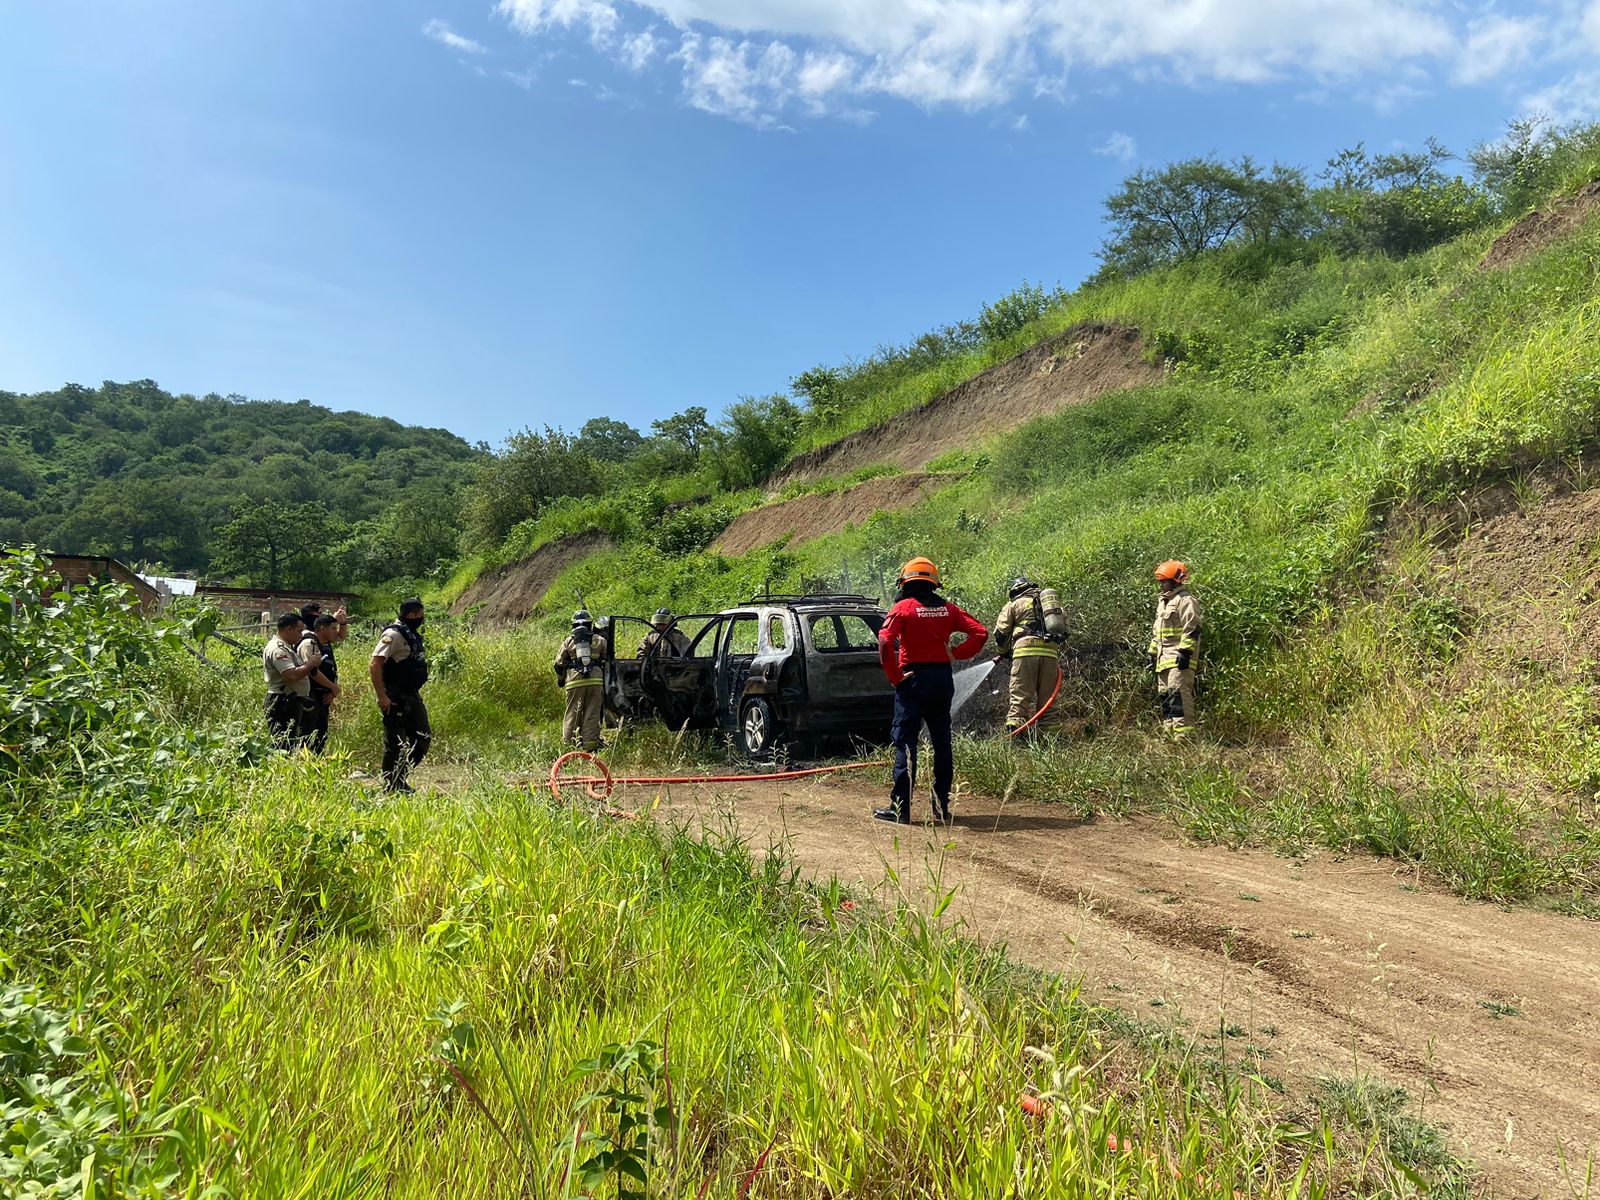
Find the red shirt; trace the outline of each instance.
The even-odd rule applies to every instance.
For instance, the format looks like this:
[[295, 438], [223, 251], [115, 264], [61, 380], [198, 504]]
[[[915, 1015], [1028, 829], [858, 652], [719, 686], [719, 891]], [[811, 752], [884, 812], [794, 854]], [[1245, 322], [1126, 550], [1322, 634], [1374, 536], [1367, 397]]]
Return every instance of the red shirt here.
[[[965, 660], [973, 658], [981, 651], [988, 637], [988, 629], [958, 606], [942, 599], [932, 606], [911, 597], [898, 601], [891, 609], [879, 634], [880, 659], [891, 684], [898, 686], [905, 678], [908, 669], [920, 664], [948, 664], [952, 659]], [[953, 648], [949, 644], [951, 636], [957, 632], [967, 635], [965, 640]]]

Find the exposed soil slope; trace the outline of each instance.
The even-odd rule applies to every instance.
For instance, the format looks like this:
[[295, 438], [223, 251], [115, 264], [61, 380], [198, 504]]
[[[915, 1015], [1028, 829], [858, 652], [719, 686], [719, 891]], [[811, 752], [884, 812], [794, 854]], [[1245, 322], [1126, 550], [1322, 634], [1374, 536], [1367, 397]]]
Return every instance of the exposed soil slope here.
[[1482, 648], [1510, 651], [1564, 673], [1580, 669], [1592, 636], [1593, 606], [1600, 597], [1600, 489], [1554, 493], [1521, 508], [1504, 489], [1476, 511], [1464, 538], [1439, 556], [1451, 589], [1468, 602], [1474, 621], [1474, 644]]
[[725, 554], [742, 554], [788, 537], [793, 545], [844, 530], [848, 526], [861, 524], [877, 513], [911, 507], [943, 483], [953, 482], [955, 475], [917, 472], [869, 480], [853, 487], [828, 494], [807, 495], [748, 511], [733, 521], [712, 544], [710, 549]]
[[886, 463], [909, 469], [923, 466], [945, 452], [972, 446], [975, 441], [1104, 394], [1157, 382], [1163, 377], [1161, 368], [1146, 361], [1137, 330], [1098, 322], [1074, 326], [914, 409], [793, 459], [769, 482], [774, 486], [843, 474], [871, 464]]
[[450, 607], [451, 614], [462, 615], [481, 605], [473, 620], [483, 625], [505, 625], [524, 622], [562, 572], [582, 559], [609, 547], [612, 540], [602, 532], [587, 532], [547, 543], [526, 557], [509, 564], [484, 571]]
[[1530, 256], [1564, 235], [1574, 231], [1592, 214], [1600, 209], [1600, 179], [1586, 185], [1575, 194], [1525, 216], [1494, 241], [1481, 264], [1487, 268], [1508, 266]]
[[[879, 794], [857, 781], [833, 781], [675, 789], [658, 810], [670, 819], [724, 825], [729, 813], [754, 846], [785, 840], [809, 874], [865, 884], [892, 899], [928, 904], [930, 875], [958, 893], [948, 912], [980, 939], [1005, 941], [1015, 956], [1046, 968], [1085, 973], [1088, 992], [1141, 1018], [1170, 1022], [1204, 1045], [1225, 1042], [1233, 1062], [1261, 1050], [1260, 1070], [1304, 1090], [1320, 1077], [1362, 1073], [1401, 1084], [1425, 1105], [1424, 1118], [1448, 1127], [1454, 1148], [1478, 1162], [1496, 1196], [1567, 1195], [1557, 1155], [1562, 1146], [1577, 1172], [1600, 1135], [1600, 924], [1473, 904], [1430, 889], [1390, 862], [1320, 855], [1302, 863], [1268, 854], [1183, 846], [1149, 821], [1079, 820], [1063, 810], [969, 796], [958, 801], [954, 830], [884, 827], [866, 815]], [[620, 803], [645, 809], [655, 793], [635, 788]]]

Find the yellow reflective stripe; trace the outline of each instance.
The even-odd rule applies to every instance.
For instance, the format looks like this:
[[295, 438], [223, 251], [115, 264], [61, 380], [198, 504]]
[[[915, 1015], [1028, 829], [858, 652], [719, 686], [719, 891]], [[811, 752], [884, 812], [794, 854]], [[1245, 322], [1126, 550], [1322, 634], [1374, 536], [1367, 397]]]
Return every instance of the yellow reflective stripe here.
[[1047, 646], [1029, 646], [1016, 648], [1013, 652], [1013, 658], [1028, 657], [1040, 657], [1057, 658], [1058, 654], [1054, 647], [1046, 645]]
[[591, 677], [586, 678], [581, 677], [578, 679], [569, 681], [565, 684], [565, 688], [570, 689], [588, 687], [600, 687], [603, 683], [602, 679]]
[[1197, 638], [1190, 636], [1184, 636], [1178, 643], [1178, 649], [1185, 649], [1192, 650], [1196, 648], [1197, 644]]

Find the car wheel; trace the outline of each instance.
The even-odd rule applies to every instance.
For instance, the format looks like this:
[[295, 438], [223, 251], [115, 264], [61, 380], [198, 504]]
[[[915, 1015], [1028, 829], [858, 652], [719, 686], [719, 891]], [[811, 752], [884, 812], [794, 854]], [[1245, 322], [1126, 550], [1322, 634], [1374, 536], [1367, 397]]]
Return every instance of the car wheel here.
[[738, 733], [740, 747], [744, 754], [752, 758], [763, 758], [771, 755], [780, 739], [780, 730], [770, 704], [764, 699], [756, 698], [746, 702], [742, 710]]

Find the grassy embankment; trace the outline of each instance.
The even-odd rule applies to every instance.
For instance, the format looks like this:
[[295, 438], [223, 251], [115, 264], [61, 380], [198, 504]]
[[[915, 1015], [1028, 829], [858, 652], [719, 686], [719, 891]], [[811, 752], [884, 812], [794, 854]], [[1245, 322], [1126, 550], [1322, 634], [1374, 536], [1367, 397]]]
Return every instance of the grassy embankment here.
[[[968, 784], [998, 793], [1012, 788], [1090, 809], [1163, 808], [1197, 837], [1369, 850], [1417, 862], [1472, 897], [1542, 900], [1588, 910], [1600, 891], [1590, 654], [1570, 611], [1562, 646], [1510, 647], [1476, 634], [1497, 619], [1486, 600], [1445, 570], [1474, 500], [1516, 478], [1518, 496], [1593, 485], [1587, 461], [1600, 417], [1600, 295], [1595, 286], [1600, 230], [1592, 219], [1584, 229], [1509, 269], [1480, 269], [1490, 230], [1406, 259], [1363, 258], [1271, 263], [1228, 252], [1128, 281], [1086, 287], [1014, 340], [897, 382], [891, 392], [840, 417], [837, 434], [918, 404], [1022, 345], [1089, 319], [1130, 323], [1175, 364], [1168, 382], [1073, 408], [935, 464], [968, 471], [963, 481], [918, 506], [843, 534], [733, 559], [702, 553], [669, 556], [635, 539], [577, 565], [558, 583], [531, 633], [551, 643], [578, 591], [599, 611], [714, 610], [761, 588], [884, 576], [913, 551], [953, 564], [951, 594], [983, 615], [998, 608], [1006, 578], [1026, 570], [1060, 586], [1080, 642], [1099, 649], [1066, 690], [1062, 709], [1101, 738], [1071, 738], [1043, 751], [973, 744], [962, 758]], [[1152, 707], [1139, 653], [1150, 600], [1149, 565], [1176, 554], [1191, 562], [1208, 617], [1204, 673], [1207, 738], [1177, 758], [1150, 742]], [[1539, 670], [1516, 667], [1531, 651]]]

